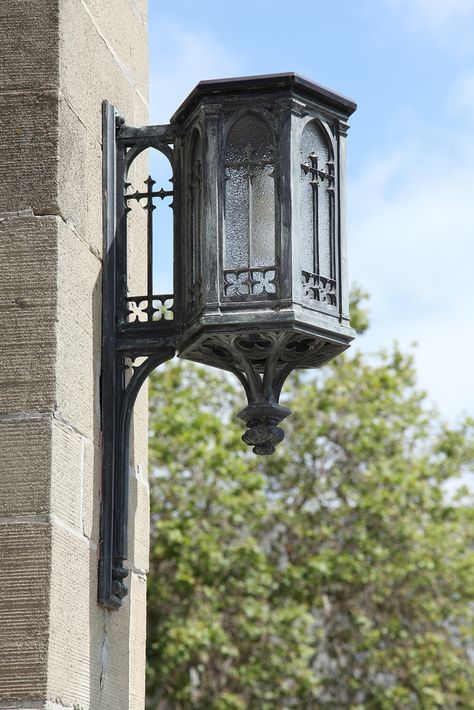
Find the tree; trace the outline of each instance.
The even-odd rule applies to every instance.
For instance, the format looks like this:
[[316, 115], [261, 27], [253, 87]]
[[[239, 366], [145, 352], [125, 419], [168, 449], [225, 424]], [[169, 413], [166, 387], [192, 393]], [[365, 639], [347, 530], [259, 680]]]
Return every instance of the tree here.
[[[152, 527], [148, 614], [148, 706], [162, 710], [381, 709], [474, 708], [473, 622], [474, 594], [473, 509], [468, 490], [454, 491], [460, 475], [471, 470], [474, 458], [473, 422], [466, 421], [456, 428], [445, 427], [436, 413], [427, 409], [423, 393], [418, 392], [412, 358], [394, 348], [372, 360], [361, 355], [342, 356], [317, 373], [293, 375], [285, 389], [292, 414], [285, 422], [287, 438], [273, 457], [256, 459], [240, 441], [241, 427], [233, 418], [241, 396], [227, 375], [176, 362], [154, 374], [151, 381], [151, 455]], [[364, 319], [356, 312], [360, 329]]]

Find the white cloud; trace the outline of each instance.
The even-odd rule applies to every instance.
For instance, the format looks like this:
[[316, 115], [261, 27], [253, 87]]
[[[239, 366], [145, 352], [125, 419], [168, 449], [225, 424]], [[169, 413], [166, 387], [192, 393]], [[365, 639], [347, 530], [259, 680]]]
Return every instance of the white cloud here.
[[453, 117], [462, 117], [466, 118], [474, 123], [474, 69], [466, 72], [459, 76], [452, 89], [449, 106], [450, 112]]
[[158, 122], [168, 122], [170, 117], [188, 94], [200, 80], [237, 75], [242, 73], [242, 63], [234, 56], [215, 38], [205, 30], [197, 28], [190, 30], [177, 23], [155, 16], [150, 28], [151, 72], [150, 80], [152, 101], [151, 108], [151, 120]]
[[[472, 143], [474, 112], [471, 121], [458, 128], [435, 132], [427, 125], [424, 132], [417, 125], [417, 142], [400, 132], [399, 143], [403, 148], [368, 159], [359, 177], [348, 189], [351, 200], [350, 240], [351, 248], [351, 274], [372, 296], [373, 324], [365, 342], [362, 338], [359, 345], [372, 350], [397, 339], [404, 348], [417, 341], [416, 359], [421, 383], [444, 414], [453, 417], [462, 410], [474, 411], [474, 377], [471, 372], [474, 359], [474, 329], [471, 322], [474, 305], [474, 150]], [[469, 94], [461, 90], [464, 80], [459, 80], [446, 102], [446, 112], [452, 111], [454, 95], [467, 100]], [[472, 89], [470, 77], [465, 83]]]

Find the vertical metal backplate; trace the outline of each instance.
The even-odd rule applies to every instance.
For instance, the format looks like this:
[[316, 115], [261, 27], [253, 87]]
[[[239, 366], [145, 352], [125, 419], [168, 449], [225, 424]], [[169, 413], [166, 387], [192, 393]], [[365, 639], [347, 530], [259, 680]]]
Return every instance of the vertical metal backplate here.
[[[130, 463], [130, 424], [134, 403], [139, 390], [148, 375], [158, 366], [174, 356], [179, 323], [178, 314], [174, 311], [171, 325], [165, 319], [154, 321], [151, 303], [155, 297], [161, 303], [167, 297], [151, 294], [151, 264], [148, 265], [147, 295], [136, 297], [139, 301], [148, 300], [148, 323], [131, 322], [127, 289], [127, 225], [128, 201], [133, 198], [138, 203], [143, 196], [147, 199], [148, 215], [148, 241], [151, 247], [151, 214], [153, 207], [150, 203], [154, 197], [163, 199], [164, 191], [130, 194], [127, 172], [135, 157], [148, 147], [154, 147], [172, 158], [171, 135], [166, 126], [153, 126], [142, 129], [128, 129], [112, 105], [105, 101], [103, 105], [103, 187], [102, 354], [101, 389], [101, 448], [102, 452], [100, 537], [98, 552], [98, 603], [109, 609], [118, 609], [128, 591], [124, 581], [129, 572], [124, 563], [128, 556], [128, 510]], [[153, 181], [148, 177], [149, 188]]]
[[117, 155], [116, 134], [117, 115], [114, 107], [109, 103], [104, 101], [102, 106], [103, 128], [103, 218], [102, 323], [101, 404], [101, 446], [102, 450], [100, 538], [99, 542], [98, 599], [99, 603], [110, 608], [117, 608], [121, 603], [112, 592], [113, 525], [114, 521], [114, 475], [116, 458], [115, 445], [117, 434], [117, 395], [118, 391], [115, 332], [116, 316], [116, 216]]

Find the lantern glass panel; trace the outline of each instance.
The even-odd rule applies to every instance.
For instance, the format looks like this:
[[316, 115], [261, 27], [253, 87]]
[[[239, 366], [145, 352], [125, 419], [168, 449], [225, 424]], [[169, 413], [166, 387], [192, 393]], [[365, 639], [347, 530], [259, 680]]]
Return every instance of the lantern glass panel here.
[[[224, 233], [224, 267], [226, 271], [239, 270], [274, 266], [275, 261], [275, 202], [273, 168], [273, 157], [274, 151], [271, 131], [263, 119], [253, 114], [246, 114], [235, 122], [228, 133], [225, 151], [225, 210]], [[239, 294], [244, 295], [255, 292], [252, 286], [250, 274], [236, 274], [238, 281], [232, 295]]]
[[312, 121], [304, 127], [301, 143], [301, 216], [302, 240], [302, 269], [307, 273], [333, 280], [335, 276], [334, 229], [334, 164], [332, 150], [329, 140], [322, 127], [317, 121]]
[[249, 254], [250, 236], [248, 183], [247, 172], [245, 168], [236, 166], [230, 167], [226, 166], [225, 215], [225, 269], [234, 269], [245, 268], [249, 266]]

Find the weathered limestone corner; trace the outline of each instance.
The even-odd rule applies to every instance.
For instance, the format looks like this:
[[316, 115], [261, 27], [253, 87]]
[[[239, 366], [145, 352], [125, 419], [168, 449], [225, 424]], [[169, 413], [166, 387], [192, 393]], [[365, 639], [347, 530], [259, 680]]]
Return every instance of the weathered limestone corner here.
[[98, 710], [141, 709], [144, 705], [145, 612], [149, 501], [146, 478], [147, 438], [146, 392], [137, 404], [133, 430], [130, 523], [130, 594], [119, 612], [109, 612], [97, 606], [97, 551], [99, 539], [100, 427], [99, 394], [100, 358], [102, 214], [101, 199], [101, 101], [108, 98], [135, 126], [147, 123], [147, 0], [1, 0], [0, 11], [0, 326], [0, 708], [66, 708]]

